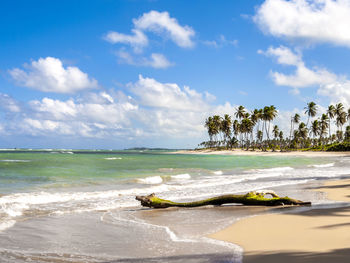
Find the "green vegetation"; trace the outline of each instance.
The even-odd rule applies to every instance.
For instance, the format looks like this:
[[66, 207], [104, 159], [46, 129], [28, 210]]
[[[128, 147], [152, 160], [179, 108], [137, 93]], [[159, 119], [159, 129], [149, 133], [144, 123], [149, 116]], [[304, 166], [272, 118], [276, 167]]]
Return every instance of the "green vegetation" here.
[[[208, 117], [205, 122], [205, 126], [208, 132], [209, 140], [199, 144], [199, 147], [204, 148], [226, 149], [239, 148], [250, 150], [259, 149], [263, 151], [272, 150], [290, 151], [291, 150], [314, 150], [337, 151], [348, 151], [350, 140], [350, 126], [346, 126], [345, 133], [343, 127], [350, 118], [350, 107], [346, 112], [342, 103], [329, 106], [326, 112], [321, 115], [318, 119], [314, 119], [317, 113], [318, 108], [315, 102], [309, 102], [304, 109], [307, 117], [306, 124], [300, 121], [301, 117], [297, 113], [290, 118], [290, 129], [289, 136], [285, 136], [278, 126], [273, 124], [273, 122], [279, 113], [273, 105], [258, 109], [248, 112], [244, 106], [237, 107], [232, 118], [228, 113], [223, 116], [216, 115]], [[336, 127], [336, 132], [331, 134], [332, 119]]]

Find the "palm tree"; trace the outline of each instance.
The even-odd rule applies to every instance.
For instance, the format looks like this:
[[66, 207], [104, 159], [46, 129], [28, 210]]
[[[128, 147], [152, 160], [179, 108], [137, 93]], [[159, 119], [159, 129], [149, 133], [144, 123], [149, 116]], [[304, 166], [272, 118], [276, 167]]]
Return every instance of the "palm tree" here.
[[217, 138], [215, 139], [218, 140], [217, 136], [220, 132], [221, 131], [222, 119], [219, 115], [214, 115], [213, 118], [213, 133], [214, 131], [213, 135]]
[[239, 106], [236, 110], [235, 114], [234, 115], [236, 118], [240, 119], [244, 118], [246, 112], [245, 111], [245, 107], [243, 106]]
[[322, 137], [325, 135], [327, 135], [326, 132], [327, 129], [329, 124], [329, 119], [327, 114], [322, 114], [320, 121], [320, 134], [319, 132], [320, 137], [320, 141], [322, 141]]
[[272, 131], [274, 135], [274, 139], [277, 139], [279, 135], [279, 128], [276, 124], [273, 128], [273, 131]]
[[294, 131], [294, 124], [298, 124], [300, 121], [300, 116], [297, 112], [291, 119], [291, 126], [290, 137], [290, 141], [292, 136], [292, 131]]
[[297, 131], [299, 136], [303, 139], [304, 143], [303, 143], [305, 147], [305, 141], [307, 138], [308, 131], [307, 129], [307, 125], [306, 127], [305, 123], [302, 122], [299, 124], [298, 131]]
[[336, 120], [336, 124], [338, 128], [338, 131], [340, 126], [340, 131], [342, 131], [342, 126], [346, 123], [347, 119], [347, 117], [346, 112], [342, 111], [341, 113], [340, 111], [338, 116], [337, 114]]
[[223, 119], [222, 120], [221, 129], [224, 135], [224, 139], [225, 141], [230, 140], [231, 136], [231, 130], [232, 122], [231, 117], [227, 114], [225, 114]]
[[317, 111], [317, 107], [316, 103], [312, 102], [308, 102], [310, 103], [307, 103], [307, 106], [303, 109], [305, 109], [305, 114], [309, 115], [308, 116], [308, 118], [306, 126], [308, 126], [309, 121], [310, 117], [314, 117], [316, 115]]
[[318, 120], [314, 120], [311, 124], [311, 129], [310, 134], [313, 134], [313, 137], [317, 137], [315, 136], [319, 135], [320, 129], [320, 124]]
[[333, 105], [329, 105], [327, 111], [327, 112], [329, 119], [329, 136], [331, 136], [331, 118], [332, 120], [335, 116], [335, 107]]
[[[271, 140], [269, 139], [270, 123], [277, 115], [277, 111], [274, 105], [270, 105], [272, 106], [266, 106], [263, 108], [262, 119], [264, 120], [265, 124], [265, 129], [267, 136], [267, 140]], [[267, 126], [267, 121], [268, 123], [268, 129]]]
[[214, 134], [213, 123], [213, 119], [212, 117], [208, 117], [205, 122], [205, 126], [207, 129], [210, 140], [211, 143], [212, 139], [212, 138]]

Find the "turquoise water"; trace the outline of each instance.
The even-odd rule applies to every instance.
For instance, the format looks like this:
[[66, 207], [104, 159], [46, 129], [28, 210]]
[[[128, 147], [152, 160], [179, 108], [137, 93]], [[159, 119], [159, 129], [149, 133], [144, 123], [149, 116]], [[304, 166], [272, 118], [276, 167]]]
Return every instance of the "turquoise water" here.
[[0, 153], [0, 192], [4, 194], [23, 191], [31, 191], [36, 190], [61, 187], [80, 186], [99, 184], [121, 183], [132, 179], [150, 176], [163, 176], [191, 172], [195, 175], [212, 171], [240, 171], [250, 169], [258, 169], [280, 167], [300, 167], [312, 164], [327, 162], [326, 160], [308, 158], [292, 157], [236, 156], [202, 155], [168, 154], [170, 153], [148, 151], [148, 152], [137, 153], [128, 151], [120, 152], [114, 152], [106, 154], [96, 153], [71, 154], [71, 152], [67, 153], [59, 153], [54, 151], [45, 153], [28, 152], [24, 153]]

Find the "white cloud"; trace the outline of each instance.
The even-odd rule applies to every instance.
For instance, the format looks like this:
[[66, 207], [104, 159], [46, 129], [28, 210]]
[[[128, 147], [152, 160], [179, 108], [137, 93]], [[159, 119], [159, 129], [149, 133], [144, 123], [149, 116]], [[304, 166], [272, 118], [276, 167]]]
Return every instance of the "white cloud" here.
[[152, 53], [150, 57], [151, 58], [141, 57], [134, 57], [129, 53], [123, 50], [119, 50], [116, 54], [119, 59], [118, 62], [136, 66], [149, 66], [155, 68], [164, 69], [169, 67], [173, 65], [163, 54], [156, 53]]
[[133, 35], [128, 35], [116, 32], [111, 31], [105, 36], [105, 40], [106, 40], [111, 43], [115, 44], [116, 43], [122, 43], [131, 45], [134, 49], [135, 52], [141, 52], [141, 51], [143, 47], [148, 45], [148, 39], [146, 35], [141, 31], [136, 29], [132, 29]]
[[211, 94], [204, 94], [199, 93], [192, 89], [186, 86], [182, 90], [178, 85], [174, 83], [161, 83], [151, 78], [143, 78], [140, 74], [139, 79], [136, 83], [131, 83], [128, 85], [130, 89], [134, 94], [138, 96], [140, 104], [148, 106], [178, 110], [187, 111], [185, 110], [198, 111], [205, 111], [208, 107], [207, 101]]
[[150, 12], [144, 14], [137, 19], [133, 19], [133, 22], [136, 28], [141, 30], [150, 31], [162, 35], [165, 33], [179, 46], [185, 48], [192, 47], [194, 44], [193, 40], [191, 39], [195, 34], [194, 30], [190, 27], [186, 25], [182, 27], [175, 18], [170, 17], [169, 13], [167, 12], [150, 11]]
[[12, 112], [13, 113], [17, 113], [21, 111], [19, 103], [12, 98], [8, 95], [6, 94], [0, 93], [0, 108], [2, 108], [6, 111]]
[[271, 72], [271, 76], [276, 85], [287, 86], [293, 89], [289, 92], [295, 95], [299, 95], [299, 88], [312, 87], [318, 87], [317, 94], [328, 97], [331, 103], [336, 103], [341, 102], [347, 105], [350, 105], [350, 81], [345, 76], [337, 75], [325, 69], [316, 67], [311, 69], [305, 66], [305, 64], [300, 53], [296, 54], [292, 52], [289, 48], [282, 46], [278, 48], [271, 47], [266, 51], [259, 51], [257, 52], [277, 59], [277, 63], [287, 65], [293, 66], [296, 68], [294, 73], [289, 75], [278, 72]]
[[262, 54], [268, 56], [274, 57], [276, 58], [278, 63], [280, 64], [291, 65], [297, 66], [298, 64], [302, 63], [301, 55], [300, 53], [296, 54], [294, 53], [288, 48], [284, 46], [281, 46], [277, 48], [269, 47], [267, 51], [258, 50], [258, 54]]
[[283, 0], [266, 0], [258, 9], [256, 14], [253, 19], [265, 33], [278, 37], [283, 37], [289, 39], [297, 39], [306, 41], [312, 43], [330, 43], [343, 46], [350, 47], [350, 1], [346, 0], [293, 0], [289, 1]]
[[277, 59], [277, 63], [296, 67], [295, 73], [289, 75], [278, 72], [271, 72], [271, 76], [276, 84], [282, 86], [288, 86], [293, 88], [297, 88], [308, 87], [318, 85], [324, 85], [336, 82], [339, 78], [338, 76], [330, 72], [325, 69], [320, 68], [316, 68], [310, 69], [306, 67], [303, 61], [300, 53], [296, 54], [292, 52], [288, 47], [281, 46], [277, 48], [270, 47], [266, 52], [258, 51], [258, 53], [263, 54], [267, 56], [273, 57]]
[[98, 86], [96, 79], [89, 78], [88, 74], [82, 72], [79, 68], [71, 66], [64, 68], [60, 59], [51, 57], [44, 58], [41, 58], [37, 61], [33, 61], [30, 65], [26, 65], [24, 70], [17, 68], [8, 71], [18, 85], [46, 92], [65, 93], [72, 93], [87, 89], [97, 88]]
[[334, 104], [337, 103], [341, 102], [342, 103], [348, 107], [350, 106], [350, 80], [344, 80], [346, 81], [331, 83], [326, 85], [322, 85], [318, 90], [317, 92], [319, 95], [326, 96], [330, 98], [330, 103]]
[[144, 14], [138, 18], [133, 20], [134, 27], [132, 30], [133, 34], [129, 35], [112, 31], [106, 34], [107, 35], [103, 38], [107, 41], [114, 44], [117, 43], [122, 43], [127, 44], [133, 47], [135, 53], [140, 53], [144, 47], [146, 47], [149, 43], [148, 37], [144, 33], [144, 31], [150, 31], [163, 37], [167, 37], [171, 39], [174, 43], [183, 48], [189, 48], [195, 45], [194, 44], [193, 38], [196, 32], [190, 27], [186, 25], [182, 27], [175, 18], [170, 17], [169, 13], [167, 12], [150, 11], [150, 12]]
[[[209, 115], [216, 114], [232, 113], [234, 107], [229, 103], [218, 105], [213, 104], [215, 97], [207, 92], [201, 93], [186, 86], [182, 87], [174, 83], [162, 83], [154, 79], [140, 76], [138, 80], [127, 85], [130, 95], [114, 90], [84, 93], [75, 98], [63, 100], [46, 97], [42, 99], [30, 101], [21, 106], [22, 110], [13, 117], [9, 123], [0, 124], [2, 131], [6, 131], [10, 135], [30, 135], [43, 138], [76, 138], [95, 138], [107, 140], [136, 140], [140, 135], [143, 139], [154, 140], [193, 140], [198, 143], [207, 137], [203, 123]], [[10, 107], [4, 110], [10, 112]], [[19, 103], [14, 100], [15, 105]]]

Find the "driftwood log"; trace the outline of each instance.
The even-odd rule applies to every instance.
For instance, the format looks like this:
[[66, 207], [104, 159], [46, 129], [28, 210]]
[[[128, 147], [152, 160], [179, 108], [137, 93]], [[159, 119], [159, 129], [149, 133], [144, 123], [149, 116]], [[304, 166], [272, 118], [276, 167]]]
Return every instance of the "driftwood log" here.
[[[196, 207], [200, 206], [213, 205], [218, 206], [224, 204], [234, 203], [249, 206], [268, 206], [301, 205], [311, 205], [311, 202], [305, 202], [287, 197], [279, 197], [275, 192], [271, 191], [263, 191], [257, 192], [253, 191], [246, 194], [240, 195], [228, 194], [197, 201], [191, 202], [175, 202], [159, 198], [153, 193], [147, 196], [136, 196], [136, 200], [140, 201], [142, 206], [153, 208], [183, 207]], [[271, 195], [271, 198], [266, 198], [265, 195]]]

